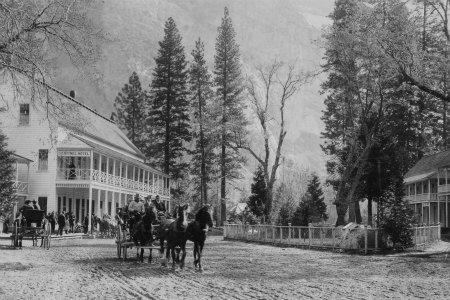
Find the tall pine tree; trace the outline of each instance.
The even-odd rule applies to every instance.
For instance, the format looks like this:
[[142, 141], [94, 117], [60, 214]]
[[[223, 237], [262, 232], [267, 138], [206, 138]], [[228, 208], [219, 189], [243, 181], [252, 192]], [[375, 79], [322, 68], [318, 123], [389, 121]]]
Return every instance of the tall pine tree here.
[[155, 58], [156, 66], [153, 73], [153, 79], [151, 85], [151, 95], [150, 124], [153, 138], [149, 150], [152, 155], [155, 159], [156, 164], [162, 168], [164, 172], [170, 174], [174, 179], [182, 178], [187, 166], [186, 162], [181, 161], [182, 156], [187, 152], [186, 143], [191, 140], [190, 128], [189, 107], [187, 84], [188, 77], [187, 64], [182, 43], [182, 38], [173, 19], [169, 18], [165, 25], [165, 34], [163, 40], [159, 42], [158, 56]]
[[235, 39], [236, 34], [227, 8], [225, 7], [221, 25], [218, 28], [218, 34], [215, 47], [216, 52], [215, 57], [214, 82], [217, 89], [217, 100], [220, 105], [220, 114], [219, 118], [220, 126], [218, 126], [219, 132], [220, 172], [221, 220], [221, 225], [226, 219], [226, 181], [238, 177], [242, 158], [237, 150], [230, 146], [230, 142], [238, 136], [243, 136], [246, 120], [243, 112], [244, 106], [243, 99], [241, 95], [243, 89], [240, 66], [239, 49]]
[[143, 152], [145, 152], [146, 145], [145, 138], [146, 118], [147, 116], [145, 106], [146, 108], [146, 93], [142, 89], [138, 75], [134, 71], [129, 79], [129, 82], [122, 88], [115, 100], [114, 106], [117, 112], [117, 122], [119, 127], [126, 132], [127, 136], [136, 147]]
[[212, 102], [213, 96], [211, 75], [209, 74], [204, 57], [204, 45], [200, 38], [195, 43], [195, 47], [191, 54], [193, 59], [189, 70], [189, 79], [191, 98], [191, 102], [194, 113], [193, 126], [192, 130], [195, 141], [195, 147], [193, 151], [193, 161], [191, 165], [191, 173], [194, 177], [195, 183], [200, 195], [200, 204], [207, 203], [208, 193], [208, 184], [211, 180], [214, 173], [215, 158], [214, 149], [214, 136], [213, 131], [215, 127], [214, 118], [212, 107]]
[[12, 207], [12, 203], [15, 198], [14, 180], [15, 172], [13, 165], [14, 165], [13, 153], [7, 149], [7, 144], [6, 137], [0, 130], [0, 216], [7, 217], [11, 213]]

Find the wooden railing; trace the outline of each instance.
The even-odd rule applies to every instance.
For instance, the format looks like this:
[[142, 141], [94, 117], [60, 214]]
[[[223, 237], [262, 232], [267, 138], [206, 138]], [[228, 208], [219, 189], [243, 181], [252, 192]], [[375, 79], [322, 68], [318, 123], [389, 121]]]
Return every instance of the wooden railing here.
[[13, 186], [16, 191], [16, 193], [22, 193], [27, 194], [28, 192], [28, 182], [18, 181], [14, 181]]
[[83, 169], [77, 169], [73, 170], [67, 169], [57, 169], [57, 178], [60, 180], [90, 180], [90, 175], [92, 171], [92, 180], [98, 182], [110, 185], [134, 190], [147, 192], [159, 194], [165, 196], [170, 196], [170, 190], [158, 186], [129, 179], [118, 176], [101, 171], [97, 170]]

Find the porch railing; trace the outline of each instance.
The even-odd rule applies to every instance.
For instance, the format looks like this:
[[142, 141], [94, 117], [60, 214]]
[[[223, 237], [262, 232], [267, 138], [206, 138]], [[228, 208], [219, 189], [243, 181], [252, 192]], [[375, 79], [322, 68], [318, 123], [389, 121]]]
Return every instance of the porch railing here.
[[90, 175], [92, 171], [92, 180], [98, 182], [114, 186], [147, 192], [153, 192], [153, 188], [155, 188], [154, 192], [161, 195], [166, 196], [170, 196], [170, 190], [159, 186], [155, 186], [155, 187], [151, 184], [141, 182], [107, 173], [102, 171], [97, 170], [83, 169], [75, 169], [71, 170], [62, 168], [57, 170], [57, 178], [60, 180], [90, 180]]
[[[228, 224], [224, 226], [224, 238], [245, 241], [275, 244], [290, 246], [303, 246], [309, 248], [328, 248], [334, 250], [358, 250], [365, 253], [385, 249], [389, 242], [383, 230], [378, 228], [359, 227], [351, 229], [345, 229], [333, 227], [291, 226], [254, 225]], [[412, 228], [415, 247], [420, 247], [426, 245], [435, 241], [440, 240], [440, 225], [435, 226], [419, 227]]]
[[13, 187], [16, 191], [16, 193], [22, 193], [27, 194], [28, 192], [28, 182], [18, 181], [14, 181], [13, 186]]

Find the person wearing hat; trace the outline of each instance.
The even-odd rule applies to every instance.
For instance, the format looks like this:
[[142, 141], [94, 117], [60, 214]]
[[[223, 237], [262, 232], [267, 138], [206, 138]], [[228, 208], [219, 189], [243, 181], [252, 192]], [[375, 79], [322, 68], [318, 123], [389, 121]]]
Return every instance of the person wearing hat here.
[[36, 200], [37, 199], [33, 199], [33, 204], [32, 204], [34, 209], [36, 210], [40, 210], [40, 207]]
[[145, 212], [144, 203], [139, 201], [141, 200], [140, 199], [139, 194], [136, 194], [134, 200], [135, 201], [130, 202], [128, 206], [128, 212], [130, 217], [129, 220], [129, 225], [130, 231], [132, 227], [133, 228], [135, 222], [139, 221], [141, 216]]
[[20, 214], [21, 213], [25, 210], [33, 210], [34, 208], [32, 204], [31, 205], [31, 200], [25, 200], [24, 204], [19, 210]]
[[157, 195], [153, 203], [159, 214], [160, 212], [164, 214], [166, 213], [166, 209], [164, 203], [160, 201], [160, 199], [159, 195]]

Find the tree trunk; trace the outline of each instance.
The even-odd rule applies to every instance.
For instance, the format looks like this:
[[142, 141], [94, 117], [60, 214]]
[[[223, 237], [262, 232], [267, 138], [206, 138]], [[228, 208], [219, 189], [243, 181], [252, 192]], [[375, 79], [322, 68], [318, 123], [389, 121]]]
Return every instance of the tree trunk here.
[[271, 220], [272, 205], [273, 199], [273, 186], [268, 186], [266, 189], [266, 202], [264, 206], [264, 210], [265, 220], [269, 221], [270, 220]]
[[362, 224], [362, 218], [360, 209], [360, 205], [359, 200], [355, 200], [354, 203], [355, 220], [357, 224]]
[[[221, 199], [221, 215], [220, 226], [224, 226], [224, 221], [226, 221], [227, 212], [226, 211], [226, 158], [225, 133], [223, 133], [222, 138], [221, 160], [221, 185], [220, 189], [221, 189], [220, 193]], [[224, 126], [224, 130], [225, 130], [225, 126], [223, 125]]]

